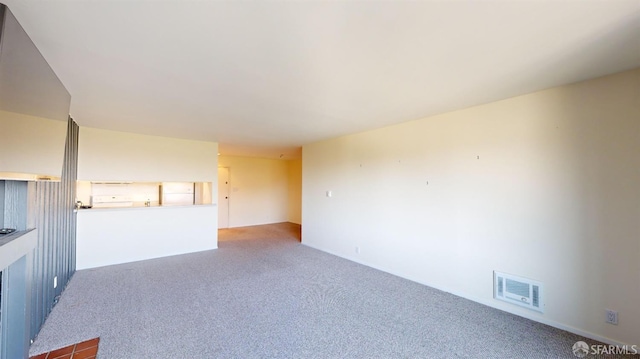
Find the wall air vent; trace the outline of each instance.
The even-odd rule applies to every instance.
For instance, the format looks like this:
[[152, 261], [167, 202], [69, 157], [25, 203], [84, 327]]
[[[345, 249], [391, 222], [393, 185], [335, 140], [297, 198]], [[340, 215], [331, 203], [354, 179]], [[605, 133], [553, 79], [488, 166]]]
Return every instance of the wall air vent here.
[[542, 283], [529, 279], [508, 274], [494, 271], [494, 298], [525, 307], [540, 312], [544, 312], [543, 291], [543, 287]]

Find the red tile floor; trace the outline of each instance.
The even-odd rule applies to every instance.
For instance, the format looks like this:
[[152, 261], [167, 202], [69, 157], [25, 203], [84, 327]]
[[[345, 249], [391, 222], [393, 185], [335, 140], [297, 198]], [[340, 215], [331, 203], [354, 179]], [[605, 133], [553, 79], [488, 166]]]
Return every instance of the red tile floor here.
[[96, 338], [75, 344], [46, 353], [40, 354], [32, 357], [29, 359], [92, 359], [96, 358], [98, 350], [99, 338]]

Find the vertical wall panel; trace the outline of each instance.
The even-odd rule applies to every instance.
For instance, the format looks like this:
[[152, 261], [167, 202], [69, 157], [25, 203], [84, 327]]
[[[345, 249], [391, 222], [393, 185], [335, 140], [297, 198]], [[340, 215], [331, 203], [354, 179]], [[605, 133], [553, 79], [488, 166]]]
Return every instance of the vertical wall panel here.
[[3, 192], [4, 192], [3, 208], [4, 212], [3, 217], [3, 227], [8, 228], [13, 228], [19, 231], [27, 229], [27, 222], [26, 218], [27, 208], [27, 181], [3, 181], [4, 188]]
[[5, 209], [4, 203], [5, 181], [0, 181], [0, 224], [4, 225], [4, 207]]
[[[41, 327], [75, 270], [76, 215], [75, 210], [75, 190], [77, 174], [78, 142], [78, 126], [70, 117], [68, 124], [64, 163], [60, 182], [53, 182], [39, 181], [31, 184], [29, 190], [29, 227], [34, 227], [38, 229], [38, 242], [33, 261], [33, 282], [31, 301], [31, 339], [35, 338]], [[58, 285], [54, 289], [53, 284], [56, 276]]]

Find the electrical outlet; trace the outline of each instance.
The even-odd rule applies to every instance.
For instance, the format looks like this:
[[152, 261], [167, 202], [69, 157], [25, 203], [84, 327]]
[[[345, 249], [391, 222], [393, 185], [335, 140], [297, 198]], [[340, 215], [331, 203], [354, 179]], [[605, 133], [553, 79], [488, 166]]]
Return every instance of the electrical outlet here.
[[54, 289], [57, 288], [57, 276], [55, 276], [53, 280], [53, 285]]
[[606, 310], [606, 322], [612, 324], [617, 325], [618, 323], [618, 312], [613, 310], [607, 309]]

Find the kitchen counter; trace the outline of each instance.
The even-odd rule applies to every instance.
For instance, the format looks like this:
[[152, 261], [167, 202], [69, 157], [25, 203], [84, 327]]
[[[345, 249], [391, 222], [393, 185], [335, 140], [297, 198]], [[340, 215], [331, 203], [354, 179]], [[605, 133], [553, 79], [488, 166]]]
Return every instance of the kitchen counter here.
[[217, 248], [217, 204], [201, 205], [103, 208], [82, 209], [78, 211], [77, 226], [77, 270], [182, 254], [213, 249]]
[[217, 207], [217, 204], [195, 204], [191, 205], [154, 205], [148, 206], [140, 205], [117, 207], [103, 207], [81, 208], [77, 211], [107, 211], [118, 210], [116, 211], [125, 210], [129, 210], [152, 209], [180, 208], [203, 207]]

